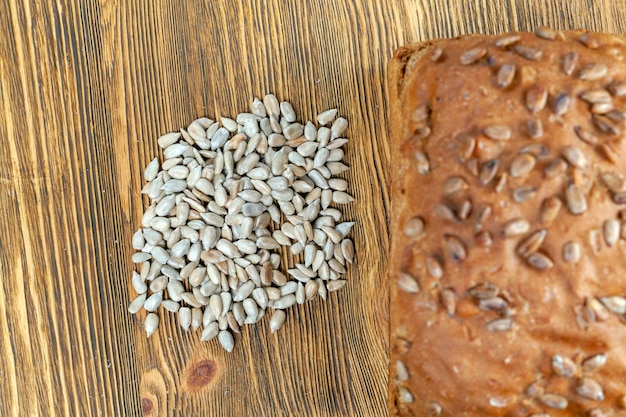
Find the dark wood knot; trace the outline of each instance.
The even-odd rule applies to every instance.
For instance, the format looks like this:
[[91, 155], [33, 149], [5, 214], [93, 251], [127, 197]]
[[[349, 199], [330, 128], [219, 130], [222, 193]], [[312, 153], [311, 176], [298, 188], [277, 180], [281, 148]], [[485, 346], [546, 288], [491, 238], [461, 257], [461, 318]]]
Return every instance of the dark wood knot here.
[[216, 374], [217, 370], [215, 362], [208, 360], [203, 360], [194, 365], [191, 369], [187, 378], [187, 382], [188, 388], [195, 391], [202, 388], [210, 383], [214, 378]]

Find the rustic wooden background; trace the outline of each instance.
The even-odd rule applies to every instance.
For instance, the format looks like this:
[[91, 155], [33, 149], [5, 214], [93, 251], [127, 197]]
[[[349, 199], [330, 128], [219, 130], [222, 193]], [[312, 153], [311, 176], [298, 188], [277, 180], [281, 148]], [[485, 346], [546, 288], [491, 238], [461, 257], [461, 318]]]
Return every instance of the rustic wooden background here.
[[[492, 33], [514, 29], [531, 29], [543, 23], [560, 29], [585, 28], [623, 33], [626, 28], [625, 1], [402, 0], [264, 1], [138, 1], [0, 0], [0, 383], [0, 416], [359, 416], [386, 416], [388, 308], [384, 253], [387, 249], [388, 161], [385, 83], [386, 63], [396, 46], [414, 41], [474, 32]], [[131, 235], [140, 223], [142, 168], [157, 153], [156, 136], [185, 125], [198, 116], [233, 115], [245, 109], [253, 96], [273, 92], [281, 99], [290, 99], [301, 116], [309, 118], [321, 109], [336, 105], [351, 122], [347, 159], [353, 168], [348, 174], [357, 201], [345, 214], [359, 223], [354, 233], [360, 260], [349, 276], [349, 285], [324, 303], [319, 300], [289, 311], [287, 323], [278, 335], [269, 334], [267, 320], [236, 338], [236, 351], [226, 355], [216, 343], [200, 343], [197, 334], [184, 334], [171, 319], [165, 319], [156, 336], [146, 340], [138, 321], [126, 312], [129, 297]]]

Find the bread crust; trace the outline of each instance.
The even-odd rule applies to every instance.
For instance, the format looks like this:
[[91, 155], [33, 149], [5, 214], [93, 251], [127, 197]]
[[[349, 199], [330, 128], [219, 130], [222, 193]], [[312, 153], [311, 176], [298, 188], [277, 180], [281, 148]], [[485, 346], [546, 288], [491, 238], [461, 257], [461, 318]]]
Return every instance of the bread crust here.
[[[626, 76], [626, 42], [623, 36], [581, 32], [547, 32], [490, 36], [472, 36], [419, 43], [397, 49], [388, 67], [392, 160], [390, 281], [391, 285], [391, 354], [389, 384], [389, 408], [391, 416], [527, 416], [544, 413], [552, 416], [625, 415], [626, 375], [626, 317], [621, 311], [626, 294], [626, 241], [622, 239], [623, 179], [626, 169], [625, 114]], [[582, 365], [596, 355], [606, 355], [606, 364], [595, 369]], [[496, 43], [510, 35], [520, 38], [502, 47]]]

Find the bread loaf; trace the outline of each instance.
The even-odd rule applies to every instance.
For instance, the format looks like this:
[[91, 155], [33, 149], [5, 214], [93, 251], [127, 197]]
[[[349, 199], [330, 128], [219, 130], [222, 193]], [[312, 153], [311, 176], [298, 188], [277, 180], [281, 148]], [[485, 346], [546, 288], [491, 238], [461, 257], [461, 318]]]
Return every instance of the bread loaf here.
[[626, 416], [626, 258], [626, 150], [624, 138], [626, 114], [626, 38], [587, 32], [560, 32], [542, 28], [533, 33], [513, 33], [500, 36], [474, 36], [420, 43], [398, 49], [388, 67], [392, 145], [392, 241], [390, 259], [391, 317], [390, 410], [396, 416]]

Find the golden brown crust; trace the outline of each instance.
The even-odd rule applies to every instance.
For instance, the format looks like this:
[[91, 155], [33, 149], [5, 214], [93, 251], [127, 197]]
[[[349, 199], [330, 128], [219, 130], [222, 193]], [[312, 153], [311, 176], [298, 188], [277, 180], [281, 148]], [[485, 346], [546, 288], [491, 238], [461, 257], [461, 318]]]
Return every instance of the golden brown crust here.
[[[621, 180], [626, 168], [624, 136], [626, 112], [626, 40], [613, 35], [542, 31], [538, 34], [519, 33], [512, 37], [473, 36], [411, 45], [398, 50], [389, 65], [389, 87], [392, 148], [392, 240], [390, 261], [391, 307], [390, 415], [405, 416], [528, 416], [547, 412], [550, 416], [624, 415], [621, 403], [626, 392], [626, 316], [626, 297], [626, 242], [622, 237], [620, 210], [626, 208]], [[582, 362], [598, 354], [606, 355], [606, 364], [596, 368]]]

